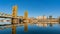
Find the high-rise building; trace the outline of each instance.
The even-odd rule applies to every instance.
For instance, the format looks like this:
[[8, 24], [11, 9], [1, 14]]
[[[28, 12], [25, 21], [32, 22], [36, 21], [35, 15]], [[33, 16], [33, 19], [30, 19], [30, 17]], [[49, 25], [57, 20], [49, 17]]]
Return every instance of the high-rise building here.
[[45, 16], [38, 16], [37, 19], [47, 19], [47, 17]]

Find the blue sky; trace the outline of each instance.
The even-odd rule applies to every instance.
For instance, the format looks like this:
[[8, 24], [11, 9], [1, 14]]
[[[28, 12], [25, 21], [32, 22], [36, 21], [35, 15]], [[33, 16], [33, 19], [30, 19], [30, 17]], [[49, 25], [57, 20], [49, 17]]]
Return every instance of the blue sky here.
[[60, 0], [0, 0], [0, 12], [3, 12], [8, 14], [12, 14], [12, 6], [17, 5], [18, 7], [18, 14], [19, 16], [23, 16], [25, 11], [28, 10], [29, 16], [29, 17], [33, 17], [34, 16], [35, 17], [45, 15], [47, 16], [52, 15], [53, 17], [57, 17], [60, 16]]

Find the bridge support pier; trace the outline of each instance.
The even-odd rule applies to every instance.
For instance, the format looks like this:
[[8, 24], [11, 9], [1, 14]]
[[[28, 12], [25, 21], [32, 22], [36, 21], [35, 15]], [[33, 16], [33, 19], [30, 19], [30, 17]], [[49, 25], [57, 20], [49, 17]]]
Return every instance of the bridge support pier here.
[[18, 24], [19, 23], [19, 19], [15, 18], [12, 18], [12, 19], [11, 23], [14, 24]]
[[60, 23], [60, 16], [59, 18], [59, 25]]
[[23, 19], [19, 19], [19, 24], [23, 23]]

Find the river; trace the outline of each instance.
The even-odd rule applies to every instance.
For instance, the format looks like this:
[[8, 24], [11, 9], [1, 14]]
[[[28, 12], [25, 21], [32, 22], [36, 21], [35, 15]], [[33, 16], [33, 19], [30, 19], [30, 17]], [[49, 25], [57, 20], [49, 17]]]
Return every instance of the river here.
[[24, 24], [26, 25], [22, 24], [18, 25], [19, 24], [15, 25], [12, 25], [0, 26], [0, 34], [60, 34], [60, 24]]

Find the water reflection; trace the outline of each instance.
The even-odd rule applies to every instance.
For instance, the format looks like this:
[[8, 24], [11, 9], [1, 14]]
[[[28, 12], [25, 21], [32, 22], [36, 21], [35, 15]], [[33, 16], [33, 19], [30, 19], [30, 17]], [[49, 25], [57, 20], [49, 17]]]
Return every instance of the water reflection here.
[[5, 30], [3, 29], [11, 28], [10, 24], [9, 26], [0, 26], [0, 30]]
[[52, 23], [49, 24], [51, 28], [53, 25]]
[[[30, 27], [29, 26], [30, 24], [27, 23], [24, 23], [24, 24], [19, 24], [18, 26], [13, 24], [13, 25], [10, 26], [10, 25], [7, 25], [7, 26], [0, 26], [0, 30], [3, 30], [7, 28], [13, 28], [11, 29], [12, 31], [11, 31], [11, 34], [17, 34], [16, 30], [17, 31], [17, 29], [15, 28], [20, 27], [24, 25], [24, 28], [23, 29], [25, 30], [23, 32], [28, 32], [31, 31]], [[38, 24], [31, 24], [31, 26], [33, 26], [33, 30], [35, 31], [34, 29], [36, 29], [37, 28], [38, 31], [40, 31], [40, 30], [43, 31], [41, 30], [41, 27], [48, 27], [47, 30], [49, 27], [52, 27], [54, 31], [54, 28], [53, 27], [55, 27], [53, 26], [55, 24], [49, 23], [48, 25], [47, 23], [38, 23]], [[58, 29], [59, 27], [57, 26], [57, 29], [56, 30], [58, 31]], [[40, 29], [36, 27], [40, 27]], [[19, 31], [21, 33], [21, 31]], [[28, 29], [29, 28], [29, 30]], [[44, 30], [44, 28], [43, 29]], [[34, 26], [35, 25], [35, 26]], [[19, 29], [20, 30], [20, 29]]]
[[28, 30], [28, 23], [24, 23], [24, 31], [27, 32]]
[[[16, 34], [16, 25], [13, 24], [12, 27], [12, 34]], [[24, 31], [27, 32], [28, 30], [28, 23], [24, 23]], [[22, 26], [21, 23], [20, 26]]]
[[36, 24], [36, 25], [42, 27], [40, 26], [44, 27], [47, 27], [48, 24], [44, 23], [38, 23], [40, 24]]
[[51, 27], [53, 27], [54, 24], [52, 23], [46, 24], [48, 23], [40, 23], [35, 25], [42, 27], [47, 27], [49, 25]]
[[16, 25], [13, 24], [12, 27], [12, 34], [16, 34]]

